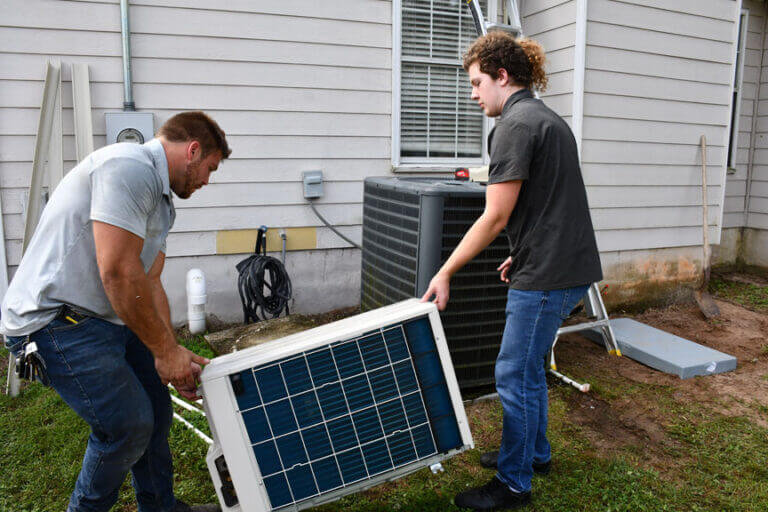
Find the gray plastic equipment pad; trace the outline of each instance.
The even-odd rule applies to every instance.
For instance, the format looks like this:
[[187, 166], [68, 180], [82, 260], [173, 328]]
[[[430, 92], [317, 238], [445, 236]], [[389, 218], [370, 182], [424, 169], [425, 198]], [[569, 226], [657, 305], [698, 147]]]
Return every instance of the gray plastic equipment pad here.
[[[737, 367], [737, 359], [729, 355], [628, 318], [618, 318], [610, 321], [613, 330], [622, 354], [650, 367], [664, 372], [677, 375], [682, 379], [731, 371]], [[592, 330], [584, 332], [594, 341], [602, 342], [598, 333]]]

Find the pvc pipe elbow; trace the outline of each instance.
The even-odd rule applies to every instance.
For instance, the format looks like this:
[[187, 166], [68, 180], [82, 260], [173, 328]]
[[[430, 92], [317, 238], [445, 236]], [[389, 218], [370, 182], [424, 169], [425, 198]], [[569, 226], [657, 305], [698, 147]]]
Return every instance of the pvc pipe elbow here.
[[205, 314], [205, 306], [207, 299], [205, 277], [201, 269], [191, 269], [187, 272], [186, 279], [186, 286], [188, 309], [188, 317], [189, 329], [192, 334], [198, 334], [204, 332], [206, 327]]

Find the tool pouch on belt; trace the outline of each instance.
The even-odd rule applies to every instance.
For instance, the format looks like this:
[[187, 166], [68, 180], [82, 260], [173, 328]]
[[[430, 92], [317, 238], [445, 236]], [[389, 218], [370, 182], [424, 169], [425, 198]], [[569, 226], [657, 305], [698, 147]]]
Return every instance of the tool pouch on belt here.
[[19, 378], [30, 381], [37, 381], [48, 387], [49, 383], [46, 364], [44, 360], [38, 351], [37, 345], [28, 335], [19, 350], [15, 352], [15, 371]]
[[[46, 386], [50, 385], [46, 364], [41, 354], [39, 353], [37, 343], [30, 338], [35, 334], [26, 336], [19, 349], [14, 349], [15, 363], [15, 371], [20, 379], [39, 382]], [[76, 311], [66, 304], [60, 307], [55, 320], [67, 323], [77, 324], [89, 317]]]

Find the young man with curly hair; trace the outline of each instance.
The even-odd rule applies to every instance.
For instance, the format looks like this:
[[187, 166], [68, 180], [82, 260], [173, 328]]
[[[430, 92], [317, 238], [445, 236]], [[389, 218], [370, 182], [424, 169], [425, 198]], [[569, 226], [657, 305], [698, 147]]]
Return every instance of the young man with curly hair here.
[[550, 446], [546, 436], [548, 412], [545, 360], [558, 328], [586, 292], [590, 284], [602, 279], [601, 266], [580, 168], [576, 141], [565, 121], [533, 95], [532, 88], [545, 89], [547, 82], [544, 66], [545, 56], [540, 44], [528, 39], [517, 39], [508, 33], [492, 32], [477, 39], [465, 54], [463, 64], [472, 84], [472, 95], [487, 116], [497, 118], [488, 140], [490, 161], [485, 210], [432, 280], [422, 300], [433, 300], [441, 311], [447, 306], [451, 276], [484, 249], [505, 229], [510, 242], [511, 254], [498, 268], [501, 280], [509, 284], [505, 327], [495, 370], [496, 386], [504, 410], [500, 451], [482, 454], [481, 465], [498, 469], [496, 476], [486, 485], [457, 494], [455, 504], [460, 507], [483, 511], [505, 510], [523, 506], [531, 500], [531, 480], [534, 472], [549, 473], [551, 461]]

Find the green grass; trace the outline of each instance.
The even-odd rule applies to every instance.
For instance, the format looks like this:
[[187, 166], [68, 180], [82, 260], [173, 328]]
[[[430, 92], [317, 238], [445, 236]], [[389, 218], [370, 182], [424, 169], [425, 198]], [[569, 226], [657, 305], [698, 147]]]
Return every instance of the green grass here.
[[216, 355], [209, 345], [205, 340], [204, 335], [196, 335], [191, 338], [183, 339], [179, 340], [182, 345], [199, 355], [211, 359]]
[[[550, 395], [550, 434], [555, 460], [551, 475], [534, 477], [534, 501], [530, 511], [768, 511], [768, 431], [743, 417], [725, 417], [677, 395], [672, 386], [635, 383], [598, 373], [591, 374], [592, 396], [610, 405], [627, 401], [653, 401], [664, 419], [662, 427], [668, 442], [652, 447], [630, 441], [607, 452], [595, 443], [596, 433], [570, 419], [576, 390], [558, 383], [553, 384]], [[25, 386], [17, 399], [0, 394], [0, 461], [0, 511], [37, 512], [64, 510], [79, 469], [89, 429], [52, 391], [39, 385]], [[426, 468], [407, 477], [317, 508], [321, 512], [345, 511], [370, 512], [399, 511], [446, 512], [459, 510], [451, 503], [455, 493], [486, 482], [494, 473], [477, 466], [480, 451], [491, 449], [498, 443], [501, 414], [500, 404], [495, 402], [468, 408], [478, 448], [444, 462], [446, 472], [433, 476]], [[205, 463], [206, 444], [176, 421], [169, 437], [174, 457], [177, 496], [191, 503], [215, 502], [215, 495]], [[114, 511], [126, 512], [135, 510], [135, 502], [127, 480]], [[207, 433], [207, 424], [201, 416], [181, 410], [181, 415]], [[207, 356], [202, 336], [183, 343]], [[649, 463], [652, 448], [654, 464]]]
[[729, 281], [718, 278], [716, 278], [711, 281], [709, 286], [710, 292], [717, 296], [731, 301], [758, 312], [768, 313], [768, 286], [761, 286], [753, 284]]
[[[53, 391], [38, 384], [30, 385], [23, 383], [20, 395], [15, 398], [0, 394], [0, 461], [0, 512], [47, 512], [66, 509], [68, 499], [78, 475], [90, 428]], [[216, 502], [215, 493], [204, 461], [208, 445], [178, 422], [174, 422], [169, 442], [174, 456], [176, 494], [182, 499], [191, 503]], [[128, 477], [121, 490], [119, 500], [113, 510], [121, 512], [136, 511], [136, 505]], [[206, 421], [202, 416], [175, 407], [182, 416], [210, 436]], [[198, 344], [205, 343], [202, 337], [183, 343], [207, 356], [214, 355], [206, 345], [207, 355]], [[4, 384], [7, 374], [7, 351], [0, 349], [1, 379]]]

